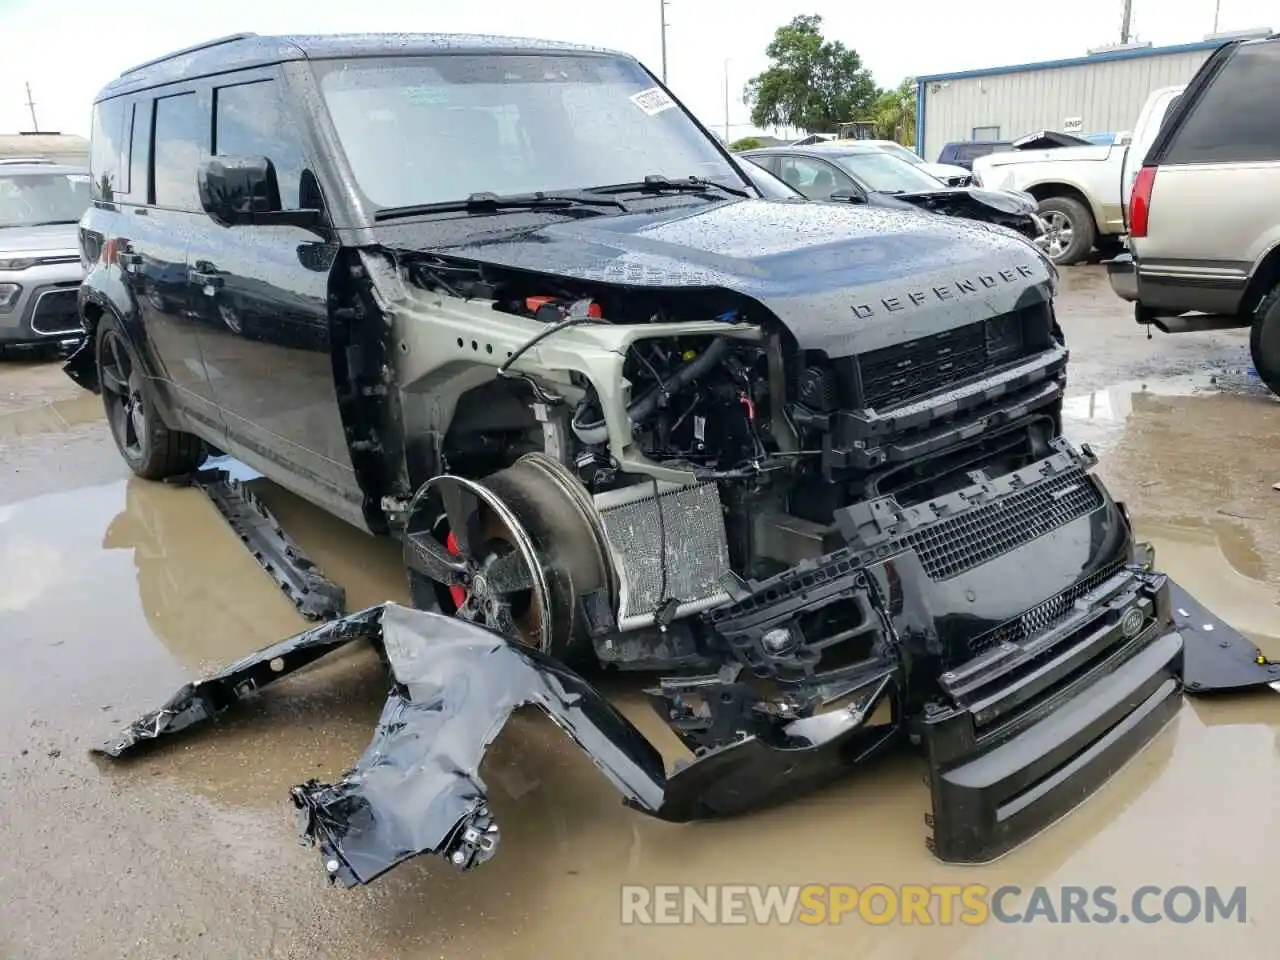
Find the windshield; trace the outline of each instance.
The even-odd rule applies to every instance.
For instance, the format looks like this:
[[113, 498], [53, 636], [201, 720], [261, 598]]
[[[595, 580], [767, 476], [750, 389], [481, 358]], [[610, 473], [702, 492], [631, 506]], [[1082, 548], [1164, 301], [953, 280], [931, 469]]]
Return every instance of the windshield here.
[[488, 55], [382, 58], [317, 63], [321, 91], [356, 181], [367, 198], [381, 208], [463, 200], [473, 193], [509, 194], [633, 183], [655, 174], [675, 179], [698, 176], [741, 187], [744, 183], [715, 145], [635, 62], [623, 58], [588, 55]]
[[890, 155], [913, 165], [917, 166], [925, 162], [923, 158], [919, 157], [915, 152], [899, 144], [886, 142], [877, 145], [880, 150]]
[[43, 173], [0, 175], [0, 228], [23, 227], [47, 224], [68, 224], [78, 222], [90, 203], [89, 178], [87, 174]]
[[892, 155], [879, 151], [868, 151], [831, 157], [834, 162], [872, 190], [885, 193], [897, 193], [936, 190], [944, 186], [941, 182], [913, 166], [899, 161]]

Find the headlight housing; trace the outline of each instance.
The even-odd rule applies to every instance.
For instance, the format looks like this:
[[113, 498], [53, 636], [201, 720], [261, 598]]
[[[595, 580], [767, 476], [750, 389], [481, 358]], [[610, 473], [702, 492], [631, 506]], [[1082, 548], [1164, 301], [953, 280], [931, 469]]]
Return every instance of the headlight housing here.
[[0, 283], [0, 312], [6, 312], [12, 309], [17, 302], [22, 290], [20, 285], [13, 283]]
[[15, 258], [11, 259], [0, 259], [0, 271], [20, 271], [28, 269], [38, 264], [39, 260], [32, 258]]

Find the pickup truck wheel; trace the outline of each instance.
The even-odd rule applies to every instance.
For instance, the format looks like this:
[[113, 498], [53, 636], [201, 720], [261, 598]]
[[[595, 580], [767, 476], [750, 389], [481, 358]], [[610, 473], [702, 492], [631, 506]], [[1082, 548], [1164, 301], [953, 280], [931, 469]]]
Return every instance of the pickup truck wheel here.
[[1046, 232], [1044, 242], [1046, 253], [1056, 265], [1071, 265], [1081, 262], [1094, 246], [1096, 230], [1091, 213], [1081, 202], [1071, 197], [1049, 197], [1039, 203], [1039, 211], [1046, 224]]
[[114, 440], [123, 458], [135, 474], [148, 480], [159, 480], [188, 473], [200, 464], [205, 454], [202, 442], [193, 435], [169, 429], [163, 422], [156, 408], [149, 383], [129, 341], [114, 318], [105, 314], [99, 321], [96, 333], [96, 359], [105, 413]]
[[1277, 286], [1260, 304], [1255, 312], [1251, 330], [1250, 347], [1253, 364], [1259, 376], [1272, 392], [1280, 396], [1280, 286]]

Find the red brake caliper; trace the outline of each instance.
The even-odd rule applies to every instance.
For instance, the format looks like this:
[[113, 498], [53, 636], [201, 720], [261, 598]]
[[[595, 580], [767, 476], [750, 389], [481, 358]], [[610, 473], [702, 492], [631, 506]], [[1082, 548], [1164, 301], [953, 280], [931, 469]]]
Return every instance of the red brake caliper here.
[[[452, 599], [456, 607], [461, 608], [465, 602], [467, 597], [467, 591], [462, 585], [452, 585], [448, 588]], [[446, 539], [446, 548], [451, 554], [456, 556], [460, 554], [454, 534], [449, 532]]]

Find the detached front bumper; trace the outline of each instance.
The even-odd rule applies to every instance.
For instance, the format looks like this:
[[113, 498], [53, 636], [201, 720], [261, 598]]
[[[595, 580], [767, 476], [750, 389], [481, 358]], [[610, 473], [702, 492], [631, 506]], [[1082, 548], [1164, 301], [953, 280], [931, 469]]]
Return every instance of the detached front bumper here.
[[1183, 688], [1185, 641], [1173, 621], [1167, 577], [1123, 570], [1066, 607], [1059, 621], [1016, 642], [1004, 642], [940, 678], [944, 699], [927, 710], [922, 727], [930, 764], [932, 850], [947, 862], [984, 862], [995, 858], [1035, 835], [1077, 806], [1147, 744], [1179, 710]]

